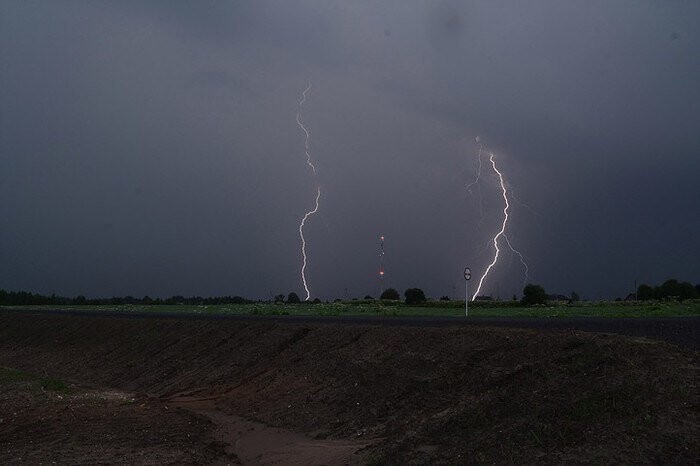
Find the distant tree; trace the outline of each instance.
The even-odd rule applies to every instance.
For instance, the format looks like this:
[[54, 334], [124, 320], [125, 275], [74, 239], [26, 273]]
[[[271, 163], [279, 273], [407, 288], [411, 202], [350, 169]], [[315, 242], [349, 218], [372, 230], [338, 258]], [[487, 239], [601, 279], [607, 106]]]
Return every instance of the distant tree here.
[[659, 297], [662, 298], [678, 297], [680, 292], [680, 286], [679, 282], [675, 279], [669, 279], [664, 282], [659, 288]]
[[369, 295], [367, 295], [363, 298], [366, 300], [373, 300], [373, 297], [372, 296], [368, 294]]
[[574, 302], [578, 302], [580, 299], [579, 295], [574, 291], [572, 291], [571, 296], [571, 301]]
[[450, 297], [446, 295], [440, 298], [440, 301], [450, 301]]
[[530, 306], [536, 304], [546, 304], [547, 295], [543, 287], [539, 285], [529, 284], [524, 287], [523, 292], [523, 296], [522, 303]]
[[[120, 297], [113, 297], [109, 299], [109, 304], [118, 305], [120, 305], [124, 303], [124, 299]], [[177, 302], [173, 302], [171, 303], [167, 303], [170, 304], [177, 304]]]
[[692, 284], [688, 282], [682, 282], [681, 285], [681, 293], [680, 295], [681, 299], [691, 299], [700, 298], [700, 294], [696, 288]]
[[287, 297], [287, 303], [296, 304], [296, 303], [300, 303], [301, 301], [298, 295], [294, 292], [290, 292]]
[[692, 299], [697, 296], [696, 291], [690, 283], [686, 282], [679, 282], [674, 279], [669, 279], [659, 287], [659, 296], [662, 298], [671, 298], [681, 300], [688, 299]]
[[319, 304], [323, 302], [321, 301], [318, 297], [316, 298], [311, 302], [314, 304]]
[[283, 294], [279, 294], [274, 297], [274, 302], [277, 303], [283, 303], [285, 298]]
[[650, 286], [645, 284], [640, 284], [637, 290], [637, 300], [649, 300], [657, 298], [656, 297], [655, 289]]
[[688, 282], [679, 282], [675, 279], [670, 279], [665, 281], [662, 285], [654, 287], [645, 284], [639, 285], [637, 292], [637, 297], [639, 300], [662, 299], [674, 299], [678, 300], [693, 299], [700, 296], [698, 289]]
[[147, 295], [143, 297], [141, 301], [142, 301], [143, 304], [152, 304], [153, 302], [152, 298], [149, 298], [151, 297]]
[[82, 305], [86, 304], [87, 300], [84, 295], [79, 295], [74, 299], [74, 303], [77, 305]]
[[[171, 297], [166, 300], [166, 304], [180, 304], [184, 303], [185, 300], [184, 296], [178, 295], [176, 295]], [[118, 298], [114, 298], [112, 299], [116, 299]]]
[[399, 292], [392, 288], [388, 288], [381, 294], [380, 299], [385, 300], [400, 300], [400, 297]]
[[420, 304], [426, 302], [427, 300], [424, 293], [422, 289], [416, 288], [408, 288], [404, 293], [405, 300], [406, 304]]

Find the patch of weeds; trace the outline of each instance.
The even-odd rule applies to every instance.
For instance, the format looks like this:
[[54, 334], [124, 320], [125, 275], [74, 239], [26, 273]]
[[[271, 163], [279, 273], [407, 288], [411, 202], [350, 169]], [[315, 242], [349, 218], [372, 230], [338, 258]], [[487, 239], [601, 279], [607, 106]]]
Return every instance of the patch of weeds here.
[[40, 383], [42, 388], [46, 390], [53, 391], [59, 393], [69, 393], [69, 387], [62, 381], [57, 379], [47, 378], [43, 378]]
[[364, 457], [364, 461], [367, 466], [377, 466], [387, 464], [388, 462], [383, 452], [376, 450], [371, 452]]
[[32, 375], [21, 371], [9, 368], [4, 367], [0, 367], [0, 383], [10, 383], [15, 382], [28, 381], [34, 379]]

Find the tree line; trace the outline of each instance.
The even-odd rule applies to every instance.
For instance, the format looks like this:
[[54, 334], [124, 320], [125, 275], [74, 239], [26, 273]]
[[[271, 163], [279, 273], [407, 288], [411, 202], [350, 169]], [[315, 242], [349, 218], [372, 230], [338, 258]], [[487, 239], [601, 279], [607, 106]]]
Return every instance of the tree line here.
[[[199, 296], [186, 297], [179, 295], [172, 296], [168, 298], [153, 298], [146, 296], [139, 298], [131, 296], [103, 298], [87, 298], [81, 295], [73, 298], [54, 295], [47, 296], [36, 293], [21, 291], [16, 292], [0, 289], [0, 305], [136, 305], [140, 304], [151, 305], [174, 305], [178, 304], [197, 305], [245, 304], [257, 302], [238, 296], [203, 297]], [[657, 286], [652, 286], [645, 284], [639, 286], [635, 297], [639, 300], [675, 300], [696, 299], [700, 298], [700, 284], [694, 286], [687, 282], [680, 282], [675, 279], [670, 279]], [[579, 300], [577, 293], [572, 292], [571, 297], [556, 295], [548, 295], [540, 285], [528, 284], [523, 290], [523, 297], [518, 303], [525, 305], [543, 304], [548, 301], [567, 300], [572, 303]], [[427, 299], [422, 289], [418, 288], [408, 288], [404, 293], [404, 303], [411, 305], [426, 303]], [[277, 303], [298, 303], [302, 302], [296, 293], [292, 292], [286, 296], [282, 294], [273, 297], [273, 301]], [[390, 301], [401, 301], [401, 296], [395, 288], [388, 288], [382, 292], [380, 299]], [[478, 296], [476, 300], [490, 300], [490, 297]], [[449, 297], [443, 296], [440, 301], [450, 301]], [[316, 304], [322, 302], [317, 298], [310, 303]], [[368, 295], [363, 299], [368, 300], [374, 299]], [[512, 300], [516, 302], [515, 295]]]
[[130, 296], [103, 298], [87, 298], [81, 295], [74, 298], [59, 296], [52, 294], [48, 296], [22, 291], [14, 292], [0, 289], [0, 305], [121, 305], [125, 304], [130, 305], [142, 304], [157, 305], [172, 305], [177, 304], [200, 305], [235, 304], [244, 304], [255, 302], [239, 296], [204, 297], [198, 296], [186, 297], [178, 295], [167, 298], [153, 298], [146, 296], [139, 298]]
[[680, 282], [675, 279], [669, 279], [662, 284], [657, 286], [652, 286], [645, 284], [639, 285], [636, 295], [638, 300], [668, 300], [672, 299], [677, 300], [693, 299], [700, 298], [700, 283], [694, 286], [688, 282]]

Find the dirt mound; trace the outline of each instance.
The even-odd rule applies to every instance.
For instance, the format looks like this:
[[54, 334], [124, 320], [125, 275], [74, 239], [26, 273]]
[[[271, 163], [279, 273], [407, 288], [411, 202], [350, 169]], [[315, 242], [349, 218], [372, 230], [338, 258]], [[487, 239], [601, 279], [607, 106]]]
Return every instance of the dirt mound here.
[[214, 426], [209, 420], [185, 411], [168, 409], [168, 405], [160, 400], [114, 390], [95, 390], [7, 368], [0, 367], [0, 464], [33, 464], [48, 463], [71, 464], [101, 464], [116, 463], [139, 464], [179, 464], [208, 463], [219, 460], [234, 464], [238, 458], [225, 452], [225, 446], [212, 439], [210, 434]]
[[679, 349], [666, 343], [610, 335], [563, 331], [543, 331], [494, 328], [438, 328], [308, 325], [246, 322], [140, 319], [0, 314], [0, 364], [73, 381], [147, 395], [175, 405], [198, 404], [201, 408], [307, 434], [315, 439], [351, 439], [367, 445], [359, 454], [366, 462], [530, 462], [611, 461], [696, 462], [699, 457], [697, 388], [698, 376], [697, 352]]

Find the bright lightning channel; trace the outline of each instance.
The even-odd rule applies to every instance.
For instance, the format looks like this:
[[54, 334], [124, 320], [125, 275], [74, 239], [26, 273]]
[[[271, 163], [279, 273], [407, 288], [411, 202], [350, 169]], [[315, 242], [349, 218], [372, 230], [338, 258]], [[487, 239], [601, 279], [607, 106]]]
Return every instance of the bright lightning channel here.
[[305, 301], [310, 299], [310, 292], [307, 283], [306, 279], [305, 272], [307, 266], [306, 243], [305, 236], [304, 238], [303, 228], [307, 219], [311, 216], [318, 212], [319, 206], [319, 200], [321, 195], [320, 186], [317, 189], [317, 195], [315, 199], [315, 205], [314, 209], [306, 213], [300, 223], [299, 228], [299, 232], [302, 244], [301, 249], [303, 260], [301, 271], [301, 276], [306, 295]]
[[[321, 193], [320, 187], [317, 182], [317, 192], [314, 209], [307, 212], [302, 219], [299, 226], [299, 233], [301, 241], [302, 266], [300, 272], [303, 285], [306, 295], [305, 300], [308, 301], [311, 295], [306, 278], [307, 257], [306, 250], [306, 240], [304, 234], [304, 227], [307, 221], [310, 217], [318, 212]], [[317, 175], [316, 168], [312, 162], [309, 147], [309, 140], [310, 134], [308, 130], [303, 124], [301, 119], [302, 107], [305, 102], [307, 97], [307, 92], [313, 87], [309, 79], [307, 86], [302, 93], [302, 97], [300, 101], [296, 119], [298, 125], [305, 134], [305, 153], [307, 157], [307, 164], [312, 170], [315, 178]]]
[[309, 150], [309, 139], [310, 135], [309, 132], [302, 122], [301, 117], [302, 107], [306, 100], [306, 96], [307, 92], [311, 89], [312, 85], [309, 79], [306, 89], [302, 93], [302, 98], [299, 103], [299, 107], [296, 118], [296, 121], [299, 127], [301, 128], [305, 135], [305, 153], [307, 157], [307, 163], [312, 170], [315, 176], [316, 174], [316, 169], [314, 165], [311, 160], [311, 156]]
[[493, 169], [498, 176], [502, 192], [502, 196], [504, 201], [503, 218], [501, 229], [492, 239], [495, 250], [494, 258], [493, 259], [480, 279], [479, 284], [471, 300], [474, 301], [481, 290], [484, 281], [493, 267], [494, 267], [498, 260], [500, 252], [498, 239], [503, 236], [509, 248], [518, 255], [525, 268], [525, 282], [527, 281], [529, 269], [522, 254], [513, 247], [505, 233], [506, 228], [509, 217], [508, 212], [510, 205], [508, 199], [508, 195], [505, 182], [502, 174], [497, 168], [493, 153], [489, 153], [489, 159]]

